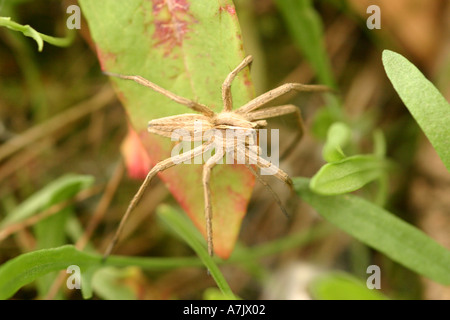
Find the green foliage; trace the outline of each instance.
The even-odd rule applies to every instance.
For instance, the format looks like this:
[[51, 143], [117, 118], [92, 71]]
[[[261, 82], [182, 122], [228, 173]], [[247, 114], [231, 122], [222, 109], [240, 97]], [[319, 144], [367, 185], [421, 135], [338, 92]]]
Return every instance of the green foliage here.
[[335, 80], [331, 69], [329, 59], [323, 41], [323, 29], [322, 22], [313, 5], [312, 0], [277, 0], [276, 3], [284, 17], [288, 28], [295, 42], [310, 63], [317, 72], [317, 76], [320, 82], [331, 87], [335, 87]]
[[391, 213], [359, 197], [352, 195], [324, 196], [311, 191], [309, 187], [310, 181], [304, 178], [294, 178], [295, 190], [301, 198], [313, 207], [321, 215], [330, 222], [362, 242], [375, 249], [408, 268], [433, 280], [446, 285], [450, 285], [450, 252], [418, 229], [402, 220]]
[[63, 246], [58, 248], [45, 249], [23, 254], [7, 262], [0, 267], [0, 299], [6, 299], [10, 297], [19, 289], [23, 286], [53, 271], [65, 270], [69, 265], [76, 265], [80, 267], [82, 273], [90, 267], [99, 264], [101, 260], [100, 256], [91, 255], [77, 250], [72, 246]]
[[[82, 274], [82, 293], [85, 300], [95, 296], [105, 299], [136, 299], [136, 293], [122, 281], [133, 273], [133, 266], [149, 271], [160, 272], [176, 268], [195, 267], [208, 270], [218, 287], [204, 290], [203, 299], [239, 299], [232, 291], [219, 267], [224, 264], [240, 266], [257, 279], [264, 279], [268, 272], [259, 259], [284, 251], [301, 247], [326, 236], [333, 230], [327, 222], [315, 227], [249, 248], [239, 244], [228, 260], [208, 256], [204, 238], [196, 227], [203, 226], [203, 195], [199, 181], [201, 174], [198, 167], [186, 166], [167, 178], [175, 196], [184, 200], [196, 226], [177, 208], [166, 206], [158, 207], [158, 216], [166, 228], [178, 237], [194, 251], [197, 257], [141, 257], [111, 256], [105, 261], [91, 249], [82, 252], [67, 244], [68, 223], [77, 219], [71, 206], [32, 226], [38, 250], [21, 254], [0, 266], [0, 299], [10, 299], [21, 287], [35, 282], [39, 297], [44, 297], [55, 277], [55, 273], [72, 265], [80, 266]], [[360, 241], [413, 271], [441, 284], [450, 285], [450, 253], [423, 232], [383, 208], [388, 194], [387, 173], [392, 164], [386, 157], [386, 142], [380, 129], [374, 128], [374, 123], [354, 125], [343, 115], [336, 97], [328, 94], [326, 103], [331, 107], [318, 110], [312, 131], [326, 140], [321, 154], [327, 163], [310, 179], [294, 178], [296, 193], [329, 222]], [[139, 74], [178, 94], [206, 104], [218, 112], [221, 108], [220, 85], [227, 73], [240, 62], [244, 54], [239, 26], [231, 0], [211, 1], [192, 1], [190, 9], [178, 18], [183, 24], [192, 22], [182, 47], [176, 42], [167, 44], [155, 38], [155, 11], [150, 2], [141, 0], [115, 1], [80, 0], [94, 39], [102, 66], [106, 70], [126, 74]], [[450, 104], [413, 64], [399, 54], [386, 50], [383, 54], [383, 62], [387, 75], [406, 106], [436, 150], [450, 172]], [[315, 70], [318, 81], [331, 87], [337, 87], [323, 42], [323, 26], [311, 0], [277, 0], [276, 4], [296, 45]], [[241, 171], [222, 166], [212, 180], [214, 194], [219, 195], [215, 201], [215, 218], [234, 219], [233, 228], [227, 230], [228, 220], [220, 226], [221, 236], [216, 231], [214, 240], [231, 245], [236, 239], [252, 186]], [[92, 176], [66, 175], [53, 181], [9, 212], [0, 223], [0, 233], [13, 224], [20, 223], [54, 205], [70, 199], [93, 184]], [[139, 133], [145, 131], [148, 120], [191, 111], [166, 98], [132, 82], [113, 80], [134, 127]], [[311, 282], [310, 289], [314, 299], [388, 299], [376, 290], [368, 290], [363, 282], [346, 273], [329, 273]], [[34, 39], [40, 52], [45, 42], [59, 46], [67, 46], [72, 42], [74, 32], [63, 38], [55, 38], [40, 33], [28, 25], [21, 25], [6, 17], [0, 17], [0, 25]], [[237, 78], [233, 88], [235, 107], [253, 97], [253, 88], [246, 70]], [[147, 137], [142, 140], [155, 160], [160, 160], [171, 146], [170, 142]], [[371, 154], [362, 154], [356, 139], [362, 126], [365, 134], [373, 134], [373, 150]], [[378, 192], [372, 202], [348, 193], [361, 189], [371, 182], [378, 182]]]
[[54, 37], [43, 34], [37, 31], [28, 25], [22, 25], [13, 21], [12, 21], [10, 17], [0, 17], [0, 27], [5, 27], [11, 30], [17, 31], [23, 33], [25, 36], [33, 38], [36, 42], [38, 47], [38, 51], [41, 52], [43, 49], [44, 42], [46, 42], [56, 46], [63, 47], [67, 47], [74, 41], [75, 32], [70, 32], [66, 37], [62, 38]]
[[[63, 270], [72, 265], [79, 265], [82, 274], [89, 273], [96, 269], [100, 269], [93, 274], [92, 283], [84, 283], [82, 287], [88, 286], [88, 292], [92, 288], [97, 289], [110, 279], [117, 278], [123, 271], [113, 271], [109, 268], [105, 270], [99, 268], [103, 266], [124, 266], [137, 265], [151, 270], [155, 270], [192, 265], [200, 266], [199, 261], [190, 259], [146, 259], [142, 260], [125, 257], [110, 257], [103, 263], [100, 255], [86, 253], [77, 250], [72, 246], [63, 246], [56, 248], [39, 250], [21, 255], [0, 266], [0, 299], [8, 298], [24, 285], [42, 277], [53, 271]], [[234, 296], [225, 279], [213, 259], [209, 256], [202, 236], [189, 220], [179, 211], [167, 206], [161, 206], [158, 212], [161, 219], [168, 227], [185, 241], [197, 254], [217, 284], [222, 293], [228, 297]], [[100, 289], [100, 294], [108, 298], [130, 296], [130, 292], [118, 286], [111, 294], [105, 294], [105, 288]], [[86, 292], [84, 297], [89, 297], [92, 293]], [[109, 286], [115, 286], [113, 282]]]
[[[313, 1], [309, 0], [275, 0], [280, 11], [283, 16], [288, 29], [294, 42], [316, 72], [318, 81], [332, 88], [336, 88], [336, 84], [324, 43], [324, 32], [322, 22], [318, 14], [313, 5]], [[343, 118], [340, 102], [334, 94], [326, 94], [327, 109], [318, 112], [314, 124], [313, 133], [320, 138], [323, 138], [326, 131], [333, 122], [338, 121]]]
[[181, 212], [177, 212], [174, 208], [165, 205], [160, 207], [158, 211], [159, 215], [167, 225], [171, 229], [178, 235], [193, 249], [204, 264], [220, 289], [223, 294], [229, 297], [233, 296], [233, 293], [221, 272], [215, 262], [209, 255], [206, 248], [204, 240], [192, 224]]
[[[38, 250], [21, 255], [0, 266], [0, 299], [5, 299], [10, 297], [23, 286], [45, 276], [49, 273], [60, 270], [64, 270], [71, 265], [80, 265], [82, 280], [82, 292], [85, 299], [92, 297], [93, 292], [107, 299], [115, 297], [130, 297], [132, 293], [126, 288], [118, 284], [121, 277], [127, 274], [127, 271], [121, 271], [117, 268], [134, 266], [150, 271], [161, 271], [185, 267], [206, 267], [216, 281], [221, 294], [216, 295], [217, 291], [211, 291], [211, 295], [204, 293], [208, 298], [215, 299], [222, 297], [235, 297], [217, 266], [219, 264], [238, 264], [249, 267], [263, 257], [273, 255], [285, 250], [304, 246], [329, 234], [330, 229], [327, 225], [309, 229], [305, 232], [287, 236], [265, 244], [251, 248], [238, 247], [228, 261], [209, 257], [204, 239], [188, 218], [178, 210], [167, 206], [161, 206], [158, 211], [160, 219], [167, 228], [186, 242], [197, 254], [200, 258], [190, 257], [173, 258], [112, 256], [102, 262], [102, 255], [77, 250], [71, 244], [55, 248]], [[115, 292], [105, 292], [106, 288], [99, 288], [104, 285]]]
[[384, 190], [383, 185], [388, 170], [393, 164], [385, 158], [386, 147], [384, 137], [379, 129], [374, 132], [374, 154], [346, 156], [344, 150], [351, 142], [352, 131], [348, 125], [341, 122], [335, 122], [329, 127], [325, 144], [322, 151], [323, 157], [328, 163], [321, 167], [319, 171], [314, 175], [310, 182], [310, 188], [315, 192], [324, 195], [333, 195], [342, 194], [355, 191], [363, 187], [370, 182], [377, 180], [381, 182], [378, 195], [379, 203], [383, 203], [387, 190]]
[[374, 155], [356, 155], [324, 165], [314, 176], [311, 180], [310, 185], [311, 189], [319, 194], [328, 195], [333, 195], [351, 192], [359, 189], [368, 183], [381, 177], [389, 166], [389, 162]]
[[345, 155], [343, 150], [350, 141], [351, 137], [351, 129], [347, 124], [340, 122], [336, 122], [331, 125], [328, 131], [327, 135], [327, 139], [322, 151], [323, 159], [328, 162], [332, 162], [339, 161], [345, 158]]
[[[82, 175], [68, 174], [55, 180], [31, 196], [21, 204], [11, 211], [0, 224], [0, 231], [5, 230], [14, 223], [19, 223], [52, 206], [68, 200], [72, 198], [81, 191], [86, 189], [92, 185], [94, 181], [93, 177]], [[60, 247], [66, 243], [66, 227], [68, 219], [73, 212], [71, 206], [67, 206], [36, 224], [33, 227], [37, 242], [37, 246], [39, 249]], [[50, 287], [50, 286], [56, 274], [52, 274], [38, 279], [38, 290], [41, 295], [45, 295]]]
[[396, 91], [435, 149], [448, 170], [450, 171], [450, 150], [449, 146], [450, 136], [450, 105], [436, 88], [414, 65], [401, 55], [391, 51], [385, 50], [382, 57], [385, 70]]
[[69, 199], [82, 190], [87, 188], [93, 184], [93, 177], [84, 175], [68, 174], [64, 176], [56, 179], [32, 195], [27, 199], [7, 214], [7, 215], [0, 223], [0, 230], [2, 230], [11, 224], [20, 222], [49, 207], [55, 204]]

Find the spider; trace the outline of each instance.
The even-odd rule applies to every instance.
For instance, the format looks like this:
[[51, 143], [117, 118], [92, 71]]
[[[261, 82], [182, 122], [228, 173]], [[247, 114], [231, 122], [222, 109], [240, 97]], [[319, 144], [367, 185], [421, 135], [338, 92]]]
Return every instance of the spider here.
[[[250, 164], [255, 165], [261, 169], [271, 168], [274, 176], [286, 184], [292, 189], [292, 181], [288, 174], [259, 155], [258, 149], [255, 145], [255, 139], [251, 139], [256, 130], [267, 125], [267, 119], [289, 114], [294, 114], [299, 126], [298, 136], [293, 140], [294, 145], [302, 135], [302, 122], [299, 108], [293, 105], [284, 105], [257, 110], [276, 98], [293, 90], [297, 91], [318, 92], [329, 91], [328, 87], [320, 85], [306, 85], [298, 83], [286, 83], [255, 98], [237, 109], [233, 110], [231, 85], [236, 76], [251, 63], [253, 58], [249, 55], [232, 71], [228, 75], [222, 85], [223, 111], [217, 114], [207, 106], [177, 95], [159, 86], [140, 76], [134, 75], [126, 75], [104, 72], [105, 75], [116, 77], [127, 80], [132, 80], [142, 85], [150, 88], [176, 102], [189, 108], [198, 113], [181, 114], [148, 121], [148, 131], [169, 138], [176, 129], [184, 129], [193, 137], [197, 136], [198, 125], [201, 124], [201, 130], [214, 130], [209, 140], [189, 151], [173, 156], [158, 163], [151, 169], [131, 201], [122, 219], [116, 232], [105, 253], [104, 258], [108, 257], [119, 238], [122, 229], [128, 217], [137, 204], [151, 180], [156, 174], [176, 165], [207, 153], [215, 148], [215, 153], [204, 162], [202, 180], [205, 203], [206, 237], [209, 255], [212, 256], [214, 252], [213, 244], [211, 195], [209, 182], [212, 169], [226, 154], [233, 152], [235, 160], [239, 154], [245, 156], [245, 165], [258, 180], [269, 189], [282, 209], [286, 213], [279, 199], [270, 187], [253, 168]], [[239, 130], [244, 133], [231, 138], [226, 137], [226, 130]]]

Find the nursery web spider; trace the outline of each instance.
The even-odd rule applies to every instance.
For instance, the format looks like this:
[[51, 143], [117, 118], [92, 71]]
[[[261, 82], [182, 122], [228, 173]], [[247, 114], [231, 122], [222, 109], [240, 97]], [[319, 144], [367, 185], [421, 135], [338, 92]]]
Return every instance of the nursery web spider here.
[[[252, 62], [252, 56], [247, 56], [234, 70], [229, 73], [222, 85], [223, 111], [217, 114], [207, 106], [177, 95], [159, 86], [140, 76], [132, 75], [123, 75], [103, 72], [107, 75], [134, 81], [164, 95], [174, 101], [189, 108], [197, 113], [175, 115], [149, 121], [148, 126], [148, 131], [165, 137], [170, 137], [173, 131], [179, 129], [186, 129], [194, 138], [196, 125], [201, 122], [202, 130], [216, 130], [219, 134], [213, 134], [209, 140], [201, 145], [187, 152], [173, 156], [158, 163], [149, 171], [144, 181], [130, 203], [109, 246], [104, 254], [104, 258], [108, 257], [117, 241], [127, 218], [138, 202], [147, 186], [156, 174], [178, 164], [205, 154], [215, 148], [215, 152], [209, 159], [205, 160], [202, 179], [205, 203], [206, 235], [209, 255], [213, 255], [212, 215], [211, 196], [209, 181], [212, 169], [225, 155], [232, 152], [235, 159], [238, 153], [245, 155], [245, 164], [250, 171], [264, 186], [268, 187], [278, 204], [282, 207], [278, 197], [258, 173], [249, 164], [253, 164], [261, 169], [273, 167], [271, 163], [260, 156], [257, 147], [255, 150], [255, 140], [250, 137], [258, 129], [267, 125], [265, 119], [272, 118], [288, 114], [294, 114], [301, 128], [302, 123], [299, 109], [293, 105], [287, 105], [258, 109], [276, 98], [291, 91], [322, 92], [330, 89], [321, 85], [306, 85], [298, 83], [286, 83], [257, 97], [235, 110], [233, 108], [231, 89], [231, 85], [237, 74]], [[289, 176], [276, 166], [273, 175], [292, 188], [292, 182]], [[225, 138], [225, 130], [240, 130], [244, 132], [242, 136], [232, 140]], [[302, 134], [300, 129], [299, 134], [292, 142], [296, 143]]]

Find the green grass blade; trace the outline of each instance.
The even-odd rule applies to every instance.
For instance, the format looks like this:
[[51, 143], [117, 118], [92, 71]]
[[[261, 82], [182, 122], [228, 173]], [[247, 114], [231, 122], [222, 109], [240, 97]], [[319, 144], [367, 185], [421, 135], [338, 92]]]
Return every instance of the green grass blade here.
[[315, 10], [311, 0], [277, 0], [276, 3], [285, 19], [288, 28], [295, 42], [316, 71], [320, 82], [331, 87], [335, 87], [335, 82], [323, 41], [323, 27], [320, 18]]
[[[35, 251], [23, 254], [7, 262], [0, 266], [0, 299], [6, 299], [10, 297], [23, 286], [54, 271], [64, 270], [71, 265], [77, 265], [80, 267], [83, 281], [92, 277], [91, 271], [97, 268], [107, 266], [123, 267], [130, 266], [137, 266], [147, 270], [157, 271], [183, 267], [199, 267], [203, 265], [201, 261], [197, 258], [151, 258], [111, 256], [102, 264], [102, 255], [83, 252], [76, 249], [71, 245], [66, 245], [57, 248], [45, 249]], [[82, 291], [87, 285], [90, 289], [90, 283], [82, 283]]]
[[309, 190], [309, 180], [304, 178], [294, 178], [295, 188], [299, 196], [316, 210], [321, 215], [330, 222], [362, 242], [375, 249], [408, 268], [435, 281], [450, 286], [450, 251], [436, 242], [420, 230], [397, 217], [391, 213], [359, 197], [352, 195], [328, 196], [319, 195]]
[[[20, 205], [10, 212], [0, 225], [0, 235], [7, 229], [11, 223], [18, 223], [46, 209], [51, 206], [70, 199], [82, 190], [91, 186], [94, 181], [93, 177], [82, 175], [68, 174], [53, 181], [31, 196]], [[67, 220], [74, 211], [70, 206], [60, 210], [51, 216], [32, 226], [37, 242], [37, 248], [42, 249], [59, 247], [66, 243], [66, 226]], [[47, 292], [53, 281], [55, 274], [49, 274], [38, 279], [37, 286], [40, 296], [44, 296]]]
[[[191, 267], [202, 267], [206, 263], [196, 257], [176, 258], [109, 256], [102, 264], [102, 255], [79, 251], [73, 246], [67, 245], [56, 248], [39, 250], [23, 254], [0, 266], [0, 298], [5, 299], [10, 297], [23, 286], [51, 272], [67, 269], [69, 265], [79, 265], [81, 270], [83, 297], [88, 298], [92, 295], [92, 285], [90, 281], [98, 268], [109, 267], [124, 267], [135, 266], [150, 271], [162, 271], [176, 268]], [[218, 264], [228, 264], [247, 263], [249, 259], [256, 263], [260, 257], [272, 255], [284, 250], [297, 247], [323, 237], [329, 233], [329, 226], [319, 226], [303, 233], [286, 237], [266, 244], [249, 249], [240, 249], [228, 260], [220, 260], [216, 256], [213, 260]], [[176, 212], [174, 219], [169, 212], [169, 219], [162, 215], [163, 221], [173, 227], [173, 231], [180, 235], [182, 234], [189, 238], [207, 261], [211, 259], [206, 251], [203, 238], [189, 220]], [[208, 265], [212, 274], [216, 276], [220, 285], [221, 292], [225, 292], [224, 296], [235, 297], [217, 267], [209, 261]]]
[[228, 296], [232, 296], [234, 295], [217, 265], [208, 253], [204, 242], [200, 235], [189, 220], [174, 208], [165, 205], [159, 207], [158, 212], [159, 215], [166, 224], [174, 231], [193, 249], [209, 271], [222, 293]]
[[[288, 29], [295, 43], [315, 71], [319, 82], [332, 88], [336, 88], [336, 83], [324, 43], [324, 34], [322, 22], [319, 15], [315, 9], [311, 0], [277, 0], [276, 4], [284, 18]], [[327, 112], [332, 122], [342, 119], [342, 112], [340, 107], [341, 103], [335, 95], [326, 93], [325, 98], [328, 107]], [[318, 135], [322, 138], [322, 132]], [[315, 130], [317, 133], [317, 123]]]
[[449, 172], [450, 170], [450, 149], [449, 145], [450, 139], [450, 105], [436, 88], [414, 65], [401, 55], [391, 51], [385, 50], [382, 58], [385, 70], [396, 91], [435, 149]]

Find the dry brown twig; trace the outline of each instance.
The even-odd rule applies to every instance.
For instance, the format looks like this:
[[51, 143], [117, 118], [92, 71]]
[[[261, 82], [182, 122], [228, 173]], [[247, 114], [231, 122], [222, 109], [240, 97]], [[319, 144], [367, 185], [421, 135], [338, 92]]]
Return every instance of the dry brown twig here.
[[[156, 174], [176, 165], [200, 156], [214, 149], [215, 153], [204, 162], [202, 180], [205, 202], [205, 214], [208, 251], [212, 257], [214, 250], [213, 245], [211, 195], [209, 183], [212, 168], [229, 153], [245, 155], [245, 164], [255, 164], [260, 169], [272, 168], [274, 176], [292, 188], [292, 182], [289, 176], [282, 170], [260, 156], [256, 143], [257, 139], [252, 139], [256, 134], [256, 130], [267, 125], [266, 119], [277, 117], [289, 114], [294, 114], [299, 124], [299, 131], [291, 145], [295, 144], [302, 135], [302, 121], [300, 111], [295, 105], [287, 105], [258, 109], [280, 96], [292, 91], [320, 92], [329, 91], [329, 88], [321, 85], [306, 85], [298, 83], [286, 83], [259, 96], [233, 111], [231, 85], [236, 76], [252, 62], [252, 56], [247, 56], [226, 78], [222, 85], [223, 112], [216, 113], [207, 106], [197, 102], [179, 96], [139, 76], [133, 75], [125, 75], [103, 72], [107, 75], [134, 81], [164, 95], [170, 99], [199, 113], [196, 114], [183, 114], [152, 120], [148, 123], [148, 131], [166, 137], [171, 137], [175, 130], [187, 130], [191, 138], [190, 141], [194, 141], [198, 135], [198, 124], [201, 123], [202, 134], [209, 130], [214, 132], [205, 143], [187, 152], [169, 158], [158, 163], [150, 170], [141, 186], [130, 203], [121, 221], [114, 237], [104, 255], [105, 259], [109, 256], [118, 240], [126, 220], [139, 201], [147, 186]], [[244, 133], [240, 135], [226, 135], [226, 130], [238, 131]], [[263, 181], [258, 172], [254, 170], [249, 170], [256, 176], [258, 180]], [[281, 203], [275, 193], [271, 192], [279, 204]]]

